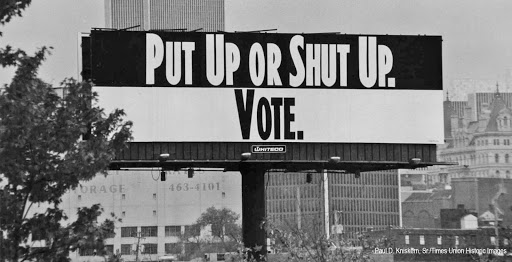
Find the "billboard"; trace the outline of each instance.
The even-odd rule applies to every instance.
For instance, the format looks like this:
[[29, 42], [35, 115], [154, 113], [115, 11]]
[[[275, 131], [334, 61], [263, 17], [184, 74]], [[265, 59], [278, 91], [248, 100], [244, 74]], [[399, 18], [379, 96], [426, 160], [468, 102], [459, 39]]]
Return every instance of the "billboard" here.
[[348, 143], [403, 143], [432, 144], [443, 143], [441, 36], [375, 36], [324, 34], [197, 33], [101, 31], [92, 31], [91, 36], [91, 77], [100, 96], [100, 105], [106, 109], [121, 108], [125, 110], [128, 118], [134, 122], [134, 141], [235, 142], [313, 142]]

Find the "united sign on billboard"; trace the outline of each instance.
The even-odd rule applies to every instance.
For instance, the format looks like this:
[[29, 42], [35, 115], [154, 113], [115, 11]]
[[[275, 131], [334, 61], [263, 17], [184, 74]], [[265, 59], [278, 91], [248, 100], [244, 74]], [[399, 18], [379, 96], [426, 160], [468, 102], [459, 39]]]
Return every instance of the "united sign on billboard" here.
[[134, 125], [134, 141], [235, 142], [321, 142], [344, 143], [401, 143], [434, 144], [443, 142], [441, 36], [376, 36], [324, 34], [200, 33], [99, 31], [92, 31], [91, 36], [91, 77], [100, 96], [100, 105], [106, 109], [123, 108]]

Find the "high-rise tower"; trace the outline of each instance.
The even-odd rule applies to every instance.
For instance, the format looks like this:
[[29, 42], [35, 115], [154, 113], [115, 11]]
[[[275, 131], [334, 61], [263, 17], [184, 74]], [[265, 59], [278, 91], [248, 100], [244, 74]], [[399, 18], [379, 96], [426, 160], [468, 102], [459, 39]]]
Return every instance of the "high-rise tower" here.
[[224, 0], [105, 0], [105, 27], [110, 28], [121, 29], [130, 28], [130, 30], [178, 30], [211, 32], [224, 31], [225, 26], [224, 11]]

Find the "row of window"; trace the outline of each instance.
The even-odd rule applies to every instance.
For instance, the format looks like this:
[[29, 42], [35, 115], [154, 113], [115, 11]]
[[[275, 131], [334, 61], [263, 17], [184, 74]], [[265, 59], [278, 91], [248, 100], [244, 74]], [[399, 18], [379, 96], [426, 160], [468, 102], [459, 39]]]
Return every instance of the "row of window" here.
[[[142, 226], [138, 232], [138, 227], [121, 227], [121, 237], [138, 237], [139, 235], [142, 237], [158, 237], [158, 226]], [[182, 232], [182, 226], [165, 226], [165, 237], [180, 236], [184, 234], [187, 236], [200, 236], [200, 230], [199, 226], [192, 225], [188, 225], [184, 226], [184, 232]]]
[[369, 226], [399, 226], [400, 222], [399, 214], [378, 214], [367, 212], [369, 213], [344, 213], [344, 212], [340, 214], [339, 223], [342, 225], [352, 225], [359, 226], [363, 225], [368, 227]]
[[335, 198], [331, 199], [332, 207], [336, 210], [351, 212], [399, 212], [399, 206], [398, 197], [394, 200], [360, 199], [339, 199]]
[[471, 177], [483, 177], [502, 178], [512, 178], [512, 174], [508, 169], [504, 172], [503, 172], [499, 170], [491, 171], [493, 170], [483, 170], [485, 171], [472, 172], [468, 174], [464, 173], [456, 173], [450, 174], [451, 179], [452, 178]]
[[[144, 243], [146, 244], [141, 244], [139, 247], [139, 251], [143, 254], [157, 254], [158, 252], [158, 244], [154, 243]], [[121, 244], [121, 255], [128, 255], [135, 254], [137, 250], [137, 246], [132, 244]]]
[[[121, 198], [122, 200], [126, 200], [126, 194], [121, 194]], [[156, 200], [157, 198], [157, 194], [155, 193], [153, 193], [153, 199]], [[78, 200], [80, 201], [82, 199], [81, 195], [78, 195]]]
[[[306, 184], [306, 173], [289, 173], [273, 172], [269, 172], [266, 176], [267, 181], [265, 182], [269, 186], [278, 186], [283, 185], [287, 186], [296, 185], [302, 185]], [[311, 173], [312, 180], [311, 184], [318, 184], [321, 180], [322, 177], [320, 173]]]
[[[196, 252], [200, 247], [198, 243], [165, 243], [164, 245], [166, 254], [180, 254], [185, 252], [190, 254]], [[158, 254], [158, 244], [154, 243], [148, 243], [146, 244], [142, 244], [139, 248], [142, 254]], [[121, 255], [132, 255], [136, 253], [136, 245], [130, 244], [121, 244]]]
[[393, 170], [394, 171], [382, 171], [362, 172], [360, 177], [356, 178], [353, 174], [335, 173], [329, 173], [328, 177], [330, 185], [362, 185], [366, 186], [368, 185], [391, 186], [398, 186], [398, 176], [397, 172]]
[[[423, 235], [419, 235], [419, 245], [425, 245], [425, 236]], [[443, 236], [437, 236], [437, 245], [442, 245], [443, 243]], [[405, 235], [404, 238], [405, 244], [408, 245], [410, 244], [410, 237], [409, 235]], [[458, 236], [454, 236], [454, 242], [455, 246], [459, 246], [459, 238]]]
[[[369, 212], [365, 213], [350, 213], [338, 212], [338, 224], [355, 228], [363, 227], [372, 227], [376, 228], [380, 227], [384, 228], [390, 226], [399, 226], [400, 222], [400, 217], [398, 213], [378, 214]], [[293, 223], [297, 223], [298, 219], [297, 220], [298, 214], [291, 212], [284, 214], [268, 214], [268, 218], [272, 221], [276, 222], [278, 221], [286, 223], [284, 224]], [[308, 214], [301, 214], [301, 220], [303, 225], [320, 223], [324, 219], [322, 215], [318, 213], [312, 213]], [[335, 223], [335, 217], [334, 213], [331, 213], [330, 218], [331, 223]]]
[[[398, 197], [394, 200], [359, 199], [345, 199], [333, 198], [331, 202], [334, 209], [346, 212], [399, 212], [399, 206], [397, 201]], [[319, 199], [301, 199], [299, 204], [296, 199], [291, 199], [289, 200], [267, 200], [267, 211], [269, 214], [280, 213], [297, 212], [297, 206], [300, 205], [300, 211], [305, 212], [311, 212], [318, 211], [322, 206]]]
[[[268, 200], [283, 199], [297, 199], [297, 186], [269, 186], [267, 189], [266, 196]], [[321, 191], [318, 185], [307, 184], [299, 186], [300, 194], [300, 199], [311, 198], [317, 198], [321, 196]]]
[[[356, 178], [354, 174], [346, 173], [328, 173], [328, 180], [331, 185], [347, 184], [358, 185], [398, 185], [398, 180], [396, 171], [375, 171], [371, 172], [362, 172], [360, 177]], [[269, 173], [266, 177], [268, 186], [279, 186], [283, 185], [287, 186], [294, 185], [304, 185], [306, 182], [306, 173]], [[311, 173], [312, 177], [312, 180], [311, 184], [319, 184], [322, 180], [324, 176], [320, 173]]]
[[[187, 253], [191, 254], [197, 251], [200, 247], [198, 243], [165, 243], [165, 254], [178, 254]], [[106, 255], [110, 255], [114, 254], [114, 245], [105, 245], [104, 251], [92, 249], [79, 249], [79, 256], [88, 256], [99, 255], [101, 256]], [[158, 254], [158, 243], [145, 243], [139, 245], [139, 250], [141, 254]], [[137, 244], [121, 244], [121, 255], [132, 255], [136, 254], [137, 248]]]
[[[443, 245], [444, 238], [447, 238], [445, 244], [451, 245], [453, 242], [455, 246], [459, 246], [460, 244], [459, 236], [456, 236], [444, 237], [438, 234], [437, 239], [437, 245]], [[470, 235], [466, 241], [471, 244], [474, 245], [476, 244], [476, 236], [474, 235]], [[420, 235], [417, 237], [419, 237], [418, 241], [419, 245], [426, 245], [425, 242], [425, 235]], [[409, 235], [404, 235], [404, 241], [406, 245], [411, 245], [410, 240], [411, 240]], [[490, 244], [495, 245], [496, 238], [492, 235], [489, 240], [490, 240]]]
[[[486, 154], [479, 154], [478, 156], [472, 155], [469, 156], [469, 158], [465, 156], [453, 157], [447, 157], [446, 160], [448, 162], [457, 162], [461, 165], [468, 164], [466, 165], [482, 164], [486, 164], [491, 162], [490, 158], [491, 160], [492, 155], [490, 156]], [[503, 157], [499, 154], [497, 153], [495, 154], [494, 155], [494, 163], [511, 163], [511, 158], [509, 154], [504, 154]]]
[[[386, 186], [378, 185], [380, 186], [362, 185], [345, 185], [331, 184], [329, 189], [331, 197], [361, 198], [398, 199], [399, 190], [398, 186]], [[268, 188], [266, 194], [267, 200], [288, 199], [297, 199], [297, 187], [277, 187], [273, 186]], [[299, 186], [301, 200], [302, 199], [317, 199], [322, 196], [320, 187], [314, 186]]]
[[360, 186], [348, 185], [332, 185], [330, 189], [330, 193], [331, 197], [361, 198], [365, 198], [372, 199], [376, 198], [381, 199], [398, 199], [399, 190], [398, 186], [381, 186], [383, 185], [376, 186], [364, 185]]
[[[276, 200], [274, 201], [267, 201], [267, 209], [269, 213], [292, 212], [297, 211], [297, 200]], [[300, 203], [300, 207], [301, 211], [317, 211], [321, 207], [319, 199], [301, 199]]]
[[[502, 139], [504, 140], [498, 139], [494, 139], [490, 140], [486, 139], [477, 139], [475, 142], [476, 146], [487, 146], [491, 143], [489, 142], [492, 141], [492, 145], [510, 145], [510, 139]], [[465, 137], [466, 138], [460, 138], [460, 137], [454, 139], [455, 144], [457, 147], [464, 146], [468, 145], [469, 141], [469, 138]]]

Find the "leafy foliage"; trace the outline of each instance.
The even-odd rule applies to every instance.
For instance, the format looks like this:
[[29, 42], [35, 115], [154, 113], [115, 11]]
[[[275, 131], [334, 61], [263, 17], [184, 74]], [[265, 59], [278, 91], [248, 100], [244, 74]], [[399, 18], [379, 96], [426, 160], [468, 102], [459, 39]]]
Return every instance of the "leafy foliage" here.
[[295, 225], [286, 221], [278, 224], [267, 220], [263, 225], [272, 244], [270, 248], [276, 253], [269, 256], [269, 261], [292, 261], [296, 262], [303, 261], [329, 262], [348, 261], [372, 261], [370, 255], [376, 247], [382, 248], [387, 246], [389, 243], [385, 238], [379, 237], [373, 237], [366, 234], [358, 234], [353, 240], [342, 236], [332, 236], [327, 239], [322, 230], [318, 230], [318, 227], [314, 227], [299, 228]]
[[[17, 16], [21, 16], [23, 11], [30, 5], [31, 1], [32, 0], [0, 0], [0, 24], [4, 25], [6, 23], [10, 21], [13, 17]], [[0, 31], [0, 35], [1, 37], [1, 33]]]
[[[188, 246], [187, 255], [182, 258], [188, 260], [197, 257], [202, 257], [206, 253], [220, 253], [237, 251], [242, 245], [242, 241], [241, 226], [237, 222], [240, 216], [230, 209], [224, 208], [218, 209], [212, 206], [200, 215], [195, 224], [189, 226], [181, 238], [182, 243], [185, 243], [186, 250]], [[211, 236], [201, 236], [199, 233], [200, 229], [209, 226], [211, 229]]]
[[224, 243], [226, 237], [230, 237], [236, 240], [240, 240], [241, 233], [241, 229], [237, 222], [239, 218], [238, 214], [231, 210], [226, 208], [218, 209], [212, 206], [203, 213], [201, 215], [196, 222], [196, 224], [202, 227], [209, 225], [211, 226], [212, 236], [221, 239]]
[[[125, 142], [131, 139], [131, 122], [123, 121], [123, 110], [116, 110], [108, 115], [100, 108], [94, 105], [98, 95], [91, 91], [91, 83], [65, 79], [60, 86], [66, 91], [65, 97], [60, 97], [50, 85], [37, 78], [37, 70], [48, 54], [48, 48], [42, 48], [32, 56], [20, 51], [7, 62], [1, 65], [16, 65], [16, 71], [11, 83], [5, 87], [0, 96], [0, 161], [0, 182], [6, 184], [1, 195], [0, 229], [8, 234], [2, 251], [11, 261], [39, 259], [46, 261], [68, 261], [69, 252], [81, 248], [102, 248], [103, 239], [113, 233], [113, 220], [108, 220], [99, 225], [97, 219], [103, 209], [98, 205], [78, 210], [78, 220], [63, 228], [62, 222], [68, 218], [59, 207], [63, 194], [79, 185], [80, 181], [90, 180], [98, 173], [106, 174], [106, 169], [117, 152], [126, 146]], [[47, 238], [47, 248], [33, 250], [25, 243], [33, 230], [44, 231]], [[32, 204], [45, 203], [50, 206], [44, 214], [27, 215]], [[90, 133], [87, 140], [83, 140], [82, 135]]]

